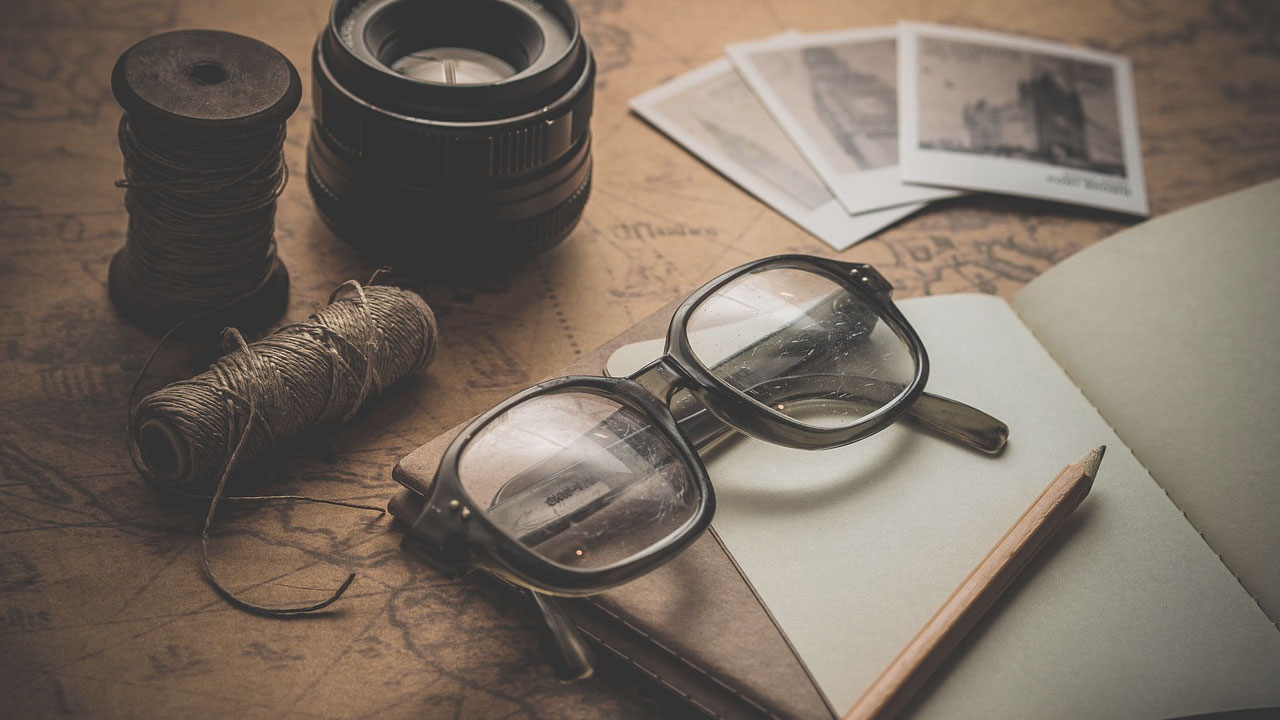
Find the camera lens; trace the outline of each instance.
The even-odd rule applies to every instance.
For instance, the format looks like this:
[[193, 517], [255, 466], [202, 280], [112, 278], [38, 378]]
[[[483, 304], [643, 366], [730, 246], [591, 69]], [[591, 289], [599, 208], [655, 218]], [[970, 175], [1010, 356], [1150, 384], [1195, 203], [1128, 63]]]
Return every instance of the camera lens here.
[[592, 169], [589, 130], [595, 68], [572, 8], [561, 0], [337, 0], [313, 51], [313, 122], [308, 150], [308, 184], [321, 217], [340, 238], [370, 255], [427, 275], [515, 265], [561, 242], [577, 224], [589, 193]]

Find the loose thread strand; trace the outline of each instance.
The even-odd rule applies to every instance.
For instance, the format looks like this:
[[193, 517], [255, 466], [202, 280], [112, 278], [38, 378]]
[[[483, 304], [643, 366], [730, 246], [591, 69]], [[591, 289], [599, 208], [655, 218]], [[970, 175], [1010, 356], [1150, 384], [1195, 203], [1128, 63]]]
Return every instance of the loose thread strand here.
[[209, 541], [209, 531], [228, 478], [249, 434], [248, 428], [252, 426], [257, 411], [251, 407], [248, 421], [228, 459], [211, 499], [201, 532], [202, 564], [205, 575], [212, 587], [225, 599], [234, 606], [249, 612], [271, 616], [302, 614], [320, 610], [330, 605], [339, 599], [351, 585], [357, 576], [350, 572], [344, 582], [326, 599], [311, 605], [301, 606], [269, 607], [251, 602], [239, 597], [221, 582], [214, 571], [210, 560]]

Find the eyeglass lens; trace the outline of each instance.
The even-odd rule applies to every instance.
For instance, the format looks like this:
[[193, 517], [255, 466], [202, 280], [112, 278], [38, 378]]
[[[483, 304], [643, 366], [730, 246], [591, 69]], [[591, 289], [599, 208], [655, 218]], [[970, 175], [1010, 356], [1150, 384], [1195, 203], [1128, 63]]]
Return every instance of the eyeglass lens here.
[[687, 338], [698, 361], [732, 388], [795, 420], [816, 428], [846, 427], [895, 400], [910, 384], [916, 372], [916, 360], [908, 345], [893, 330], [874, 304], [822, 274], [796, 268], [772, 268], [749, 273], [731, 281], [696, 306], [687, 321]]
[[462, 450], [458, 466], [459, 481], [470, 499], [499, 529], [543, 558], [572, 568], [593, 569], [625, 561], [681, 530], [693, 518], [701, 499], [692, 473], [668, 438], [643, 415], [606, 397], [583, 392], [566, 392], [537, 396], [512, 407], [486, 425]]

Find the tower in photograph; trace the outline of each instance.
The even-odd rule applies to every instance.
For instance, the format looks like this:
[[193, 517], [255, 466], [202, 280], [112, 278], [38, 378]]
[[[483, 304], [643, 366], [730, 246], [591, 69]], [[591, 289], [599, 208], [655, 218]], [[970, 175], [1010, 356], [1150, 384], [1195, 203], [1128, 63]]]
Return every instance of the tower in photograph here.
[[872, 74], [857, 71], [842, 59], [831, 47], [806, 47], [802, 54], [802, 60], [810, 78], [815, 111], [830, 134], [850, 158], [863, 170], [896, 163], [897, 119], [897, 97], [895, 89]]
[[981, 152], [1027, 158], [1063, 164], [1087, 164], [1090, 159], [1086, 133], [1087, 119], [1080, 94], [1069, 77], [1061, 79], [1050, 69], [1033, 66], [1031, 77], [1018, 81], [1016, 99], [1006, 104], [992, 105], [984, 99], [966, 105], [963, 110], [963, 119], [969, 135], [970, 149]]
[[1085, 115], [1079, 93], [1072, 87], [1065, 87], [1059, 84], [1052, 73], [1045, 71], [1019, 84], [1019, 103], [1029, 108], [1029, 116], [1034, 125], [1036, 141], [1036, 155], [1057, 161], [1069, 159], [1087, 162], [1088, 156], [1085, 134]]

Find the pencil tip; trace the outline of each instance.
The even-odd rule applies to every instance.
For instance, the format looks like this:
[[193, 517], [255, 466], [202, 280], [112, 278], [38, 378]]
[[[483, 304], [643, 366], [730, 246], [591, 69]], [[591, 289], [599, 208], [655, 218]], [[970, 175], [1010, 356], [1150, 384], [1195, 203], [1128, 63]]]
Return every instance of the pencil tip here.
[[1088, 453], [1083, 457], [1079, 461], [1083, 467], [1086, 475], [1091, 478], [1095, 478], [1103, 456], [1106, 449], [1106, 445], [1102, 445]]

